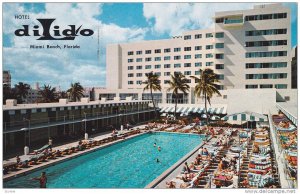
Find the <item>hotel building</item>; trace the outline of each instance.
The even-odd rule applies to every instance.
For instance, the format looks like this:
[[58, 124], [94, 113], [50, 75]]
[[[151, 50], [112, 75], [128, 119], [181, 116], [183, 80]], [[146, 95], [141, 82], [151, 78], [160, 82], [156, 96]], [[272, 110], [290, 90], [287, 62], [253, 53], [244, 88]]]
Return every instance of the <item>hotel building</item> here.
[[[217, 12], [213, 18], [215, 28], [188, 31], [179, 36], [175, 36], [169, 39], [113, 44], [108, 45], [106, 49], [106, 59], [107, 73], [106, 78], [107, 88], [95, 90], [95, 99], [103, 98], [112, 99], [117, 96], [123, 99], [130, 95], [135, 99], [150, 99], [150, 91], [143, 91], [144, 86], [142, 82], [146, 79], [145, 74], [152, 71], [160, 76], [162, 91], [154, 93], [154, 98], [161, 108], [173, 103], [172, 94], [167, 91], [172, 74], [179, 71], [189, 79], [190, 91], [187, 95], [181, 94], [179, 98], [179, 108], [184, 109], [184, 104], [191, 106], [203, 104], [203, 99], [198, 99], [194, 97], [195, 80], [191, 79], [190, 75], [200, 76], [200, 69], [212, 68], [218, 76], [221, 96], [215, 96], [212, 100], [212, 106], [224, 110], [223, 114], [251, 109], [255, 110], [259, 109], [259, 113], [267, 113], [271, 107], [275, 107], [276, 102], [288, 100], [295, 97], [295, 91], [291, 90], [291, 38], [290, 9], [279, 4], [269, 4], [267, 5], [258, 5], [249, 10]], [[244, 99], [246, 104], [239, 108], [232, 107], [228, 110], [230, 104], [236, 104], [236, 94]], [[248, 101], [255, 99], [256, 104], [249, 103], [246, 107]]]

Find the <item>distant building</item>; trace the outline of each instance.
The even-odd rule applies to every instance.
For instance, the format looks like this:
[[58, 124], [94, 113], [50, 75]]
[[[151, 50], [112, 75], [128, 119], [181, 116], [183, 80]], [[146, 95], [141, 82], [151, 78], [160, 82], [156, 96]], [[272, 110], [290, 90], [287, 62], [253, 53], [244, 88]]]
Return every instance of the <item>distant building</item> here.
[[40, 92], [39, 94], [40, 89], [30, 88], [30, 91], [29, 89], [28, 94], [24, 100], [24, 103], [29, 104], [34, 103], [38, 103], [40, 98], [41, 98]]
[[291, 62], [291, 69], [292, 81], [291, 86], [293, 89], [297, 89], [297, 46], [295, 46], [292, 50], [291, 59], [292, 57]]
[[9, 86], [11, 89], [11, 76], [10, 71], [5, 71], [4, 69], [3, 74], [3, 84], [5, 84]]

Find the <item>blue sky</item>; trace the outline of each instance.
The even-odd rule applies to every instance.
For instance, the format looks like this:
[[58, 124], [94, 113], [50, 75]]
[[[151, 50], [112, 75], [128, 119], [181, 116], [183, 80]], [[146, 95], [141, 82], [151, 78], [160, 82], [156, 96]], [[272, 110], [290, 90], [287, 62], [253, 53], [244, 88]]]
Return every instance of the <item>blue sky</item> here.
[[[32, 85], [38, 81], [40, 85], [47, 84], [54, 86], [59, 86], [64, 89], [68, 88], [71, 82], [79, 82], [84, 86], [105, 86], [105, 46], [110, 43], [125, 42], [130, 42], [143, 40], [162, 39], [168, 38], [173, 35], [179, 35], [184, 31], [198, 29], [203, 29], [211, 27], [214, 22], [210, 19], [216, 11], [221, 11], [251, 9], [254, 3], [140, 3], [106, 3], [102, 4], [90, 3], [10, 3], [3, 3], [3, 69], [11, 71], [13, 84], [20, 81], [28, 83]], [[23, 25], [36, 23], [36, 18], [47, 18], [51, 17], [56, 18], [55, 24], [65, 27], [70, 24], [81, 25], [86, 28], [90, 28], [95, 31], [95, 35], [90, 37], [76, 37], [76, 41], [70, 42], [43, 42], [43, 44], [77, 44], [81, 46], [81, 50], [29, 50], [29, 44], [41, 44], [41, 41], [36, 41], [34, 37], [18, 37], [14, 36], [14, 31]], [[297, 44], [297, 3], [285, 3], [283, 4], [291, 9], [291, 23], [292, 35], [291, 35], [292, 47]], [[30, 20], [15, 20], [13, 16], [17, 13], [24, 13], [30, 15]], [[97, 44], [97, 32], [100, 28], [100, 45]], [[97, 49], [100, 49], [100, 56], [97, 55]], [[68, 10], [67, 14], [64, 10]]]

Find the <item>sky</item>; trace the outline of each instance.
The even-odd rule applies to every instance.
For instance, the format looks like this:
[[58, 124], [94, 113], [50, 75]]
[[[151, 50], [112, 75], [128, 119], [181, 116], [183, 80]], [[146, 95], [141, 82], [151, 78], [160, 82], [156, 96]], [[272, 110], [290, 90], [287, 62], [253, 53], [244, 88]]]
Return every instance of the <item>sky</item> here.
[[[212, 18], [215, 12], [235, 10], [252, 9], [254, 4], [259, 3], [3, 3], [3, 70], [10, 70], [12, 77], [12, 85], [22, 81], [33, 86], [38, 81], [40, 85], [49, 84], [54, 87], [59, 87], [63, 89], [69, 88], [71, 83], [79, 82], [85, 87], [105, 87], [106, 74], [105, 53], [106, 44], [116, 43], [131, 42], [144, 40], [165, 39], [169, 38], [174, 35], [179, 35], [184, 31], [210, 28], [213, 24]], [[66, 40], [42, 41], [33, 36], [19, 37], [14, 35], [15, 30], [22, 28], [22, 25], [30, 25], [32, 31], [32, 26], [38, 23], [36, 18], [55, 18], [53, 25], [59, 25], [61, 30], [68, 28], [68, 25], [82, 26], [82, 29], [92, 29], [95, 33], [91, 36], [77, 36], [74, 41]], [[297, 45], [297, 3], [285, 3], [283, 4], [291, 9], [291, 28], [292, 33], [291, 38], [292, 46]], [[81, 49], [30, 49], [28, 45], [48, 45], [79, 45]], [[15, 14], [22, 14], [29, 15], [29, 20], [21, 20], [15, 19]], [[98, 42], [98, 33], [99, 35], [99, 45]]]

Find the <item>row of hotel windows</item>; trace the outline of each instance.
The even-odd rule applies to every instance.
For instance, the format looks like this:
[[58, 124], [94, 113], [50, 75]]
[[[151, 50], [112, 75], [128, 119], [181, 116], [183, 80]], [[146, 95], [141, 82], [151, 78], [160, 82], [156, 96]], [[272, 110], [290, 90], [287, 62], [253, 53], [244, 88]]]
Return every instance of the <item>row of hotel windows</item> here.
[[[219, 74], [218, 76], [217, 74], [217, 79], [222, 80], [224, 80], [224, 76], [223, 74]], [[144, 82], [141, 80], [137, 80], [136, 83], [137, 84], [141, 85]], [[191, 75], [191, 71], [186, 71], [185, 70], [184, 75]], [[128, 81], [128, 85], [133, 85], [134, 83], [134, 81]], [[170, 83], [170, 80], [164, 80], [164, 84], [166, 84]], [[195, 71], [195, 75], [200, 75], [200, 71]], [[191, 79], [186, 79], [187, 82], [185, 83], [191, 83]], [[158, 75], [161, 75], [161, 72], [157, 72], [154, 74]], [[169, 73], [168, 77], [169, 75], [170, 77], [170, 72], [166, 72], [164, 73]], [[197, 83], [196, 79], [195, 81], [194, 79], [194, 83]]]
[[287, 34], [287, 29], [269, 29], [265, 30], [259, 30], [247, 31], [245, 32], [245, 36], [254, 36], [269, 35], [285, 34]]
[[[224, 75], [220, 74], [216, 76], [218, 77], [217, 78], [221, 80], [224, 80]], [[182, 74], [187, 75], [191, 75], [191, 71], [184, 71], [184, 73]], [[136, 77], [143, 77], [143, 73], [136, 73]], [[171, 72], [164, 72], [164, 76], [170, 76], [171, 74]], [[196, 75], [200, 75], [200, 71], [198, 70], [199, 71], [195, 71], [194, 74]], [[161, 72], [156, 72], [153, 74], [160, 76], [161, 76]], [[129, 77], [134, 77], [134, 74], [133, 73], [129, 73], [128, 76]], [[174, 73], [180, 73], [179, 71], [175, 71]]]
[[[216, 34], [215, 32], [215, 37], [218, 38], [224, 38], [224, 33], [222, 32], [217, 32]], [[198, 39], [202, 38], [202, 34], [195, 34], [194, 37], [194, 39]], [[184, 40], [191, 40], [192, 38], [192, 36], [190, 35], [185, 35], [184, 38]], [[211, 38], [213, 37], [213, 33], [207, 33], [205, 34], [206, 38]]]
[[[224, 54], [222, 53], [218, 53], [220, 54], [215, 54], [215, 58], [218, 59], [224, 59]], [[213, 54], [211, 53], [209, 53], [205, 55], [207, 59], [208, 58], [213, 58]], [[194, 57], [196, 59], [202, 58], [202, 54], [195, 54]], [[192, 59], [192, 55], [184, 55], [184, 59]], [[171, 60], [171, 56], [166, 56], [163, 58], [164, 60], [165, 61]], [[173, 59], [176, 60], [180, 60], [181, 58], [181, 57], [179, 54], [178, 56], [174, 56]], [[136, 58], [136, 62], [143, 62], [143, 58]], [[156, 57], [155, 56], [154, 61], [161, 61], [161, 57]], [[145, 58], [145, 61], [148, 62], [152, 61], [152, 59], [150, 56], [149, 58]], [[134, 61], [134, 59], [128, 59], [128, 63], [133, 63]]]
[[273, 73], [269, 74], [246, 74], [246, 79], [283, 79], [287, 78], [287, 73]]
[[[216, 69], [224, 69], [224, 64], [216, 64]], [[197, 67], [202, 67], [202, 62], [198, 62], [194, 63], [194, 66]], [[174, 64], [174, 68], [181, 68], [181, 63], [176, 63], [178, 64]], [[207, 62], [206, 61], [205, 66], [213, 66], [213, 62]], [[192, 64], [190, 63], [184, 63], [184, 67], [192, 67]], [[161, 67], [161, 65], [159, 64], [155, 65], [154, 66], [155, 69], [160, 69]], [[171, 68], [171, 64], [164, 64], [164, 68]], [[147, 65], [146, 64], [145, 69], [151, 69], [152, 67], [152, 65]], [[143, 66], [136, 66], [136, 69], [140, 70], [143, 69]], [[128, 70], [134, 70], [134, 66], [128, 66]]]
[[[253, 15], [245, 16], [245, 21], [250, 21], [261, 20], [278, 19], [285, 18], [287, 17], [287, 13], [275, 13], [273, 14], [267, 14]], [[229, 18], [216, 18], [215, 23], [224, 23], [225, 21], [225, 24], [227, 20], [233, 20]], [[241, 23], [243, 22], [243, 19], [240, 19]]]
[[287, 40], [271, 40], [269, 41], [256, 41], [246, 42], [246, 47], [254, 47], [269, 46], [274, 46], [287, 45]]
[[287, 56], [287, 51], [272, 51], [270, 52], [247, 52], [245, 55], [246, 58], [254, 58], [269, 57], [274, 57]]
[[287, 67], [287, 62], [275, 62], [271, 63], [246, 63], [246, 67], [247, 69], [250, 68], [283, 68]]
[[[224, 43], [217, 43], [215, 44], [216, 48], [224, 48]], [[206, 50], [208, 50], [213, 49], [213, 45], [206, 45]], [[196, 46], [195, 45], [194, 50], [198, 51], [196, 50], [202, 50], [202, 46]], [[192, 51], [192, 47], [184, 47], [184, 51]], [[181, 47], [176, 47], [178, 48], [174, 48], [174, 52], [179, 52], [181, 51]], [[165, 49], [164, 48], [164, 53], [170, 53], [171, 51], [171, 49], [169, 48]], [[143, 53], [143, 51], [141, 50], [137, 51], [136, 50], [136, 55], [142, 55]], [[161, 53], [161, 49], [156, 49], [154, 50], [156, 54], [157, 54]], [[152, 51], [150, 50], [145, 50], [145, 54], [151, 54]], [[131, 56], [129, 55], [134, 55], [134, 51], [128, 51], [128, 55]]]
[[[287, 89], [287, 84], [275, 84], [274, 87], [277, 89]], [[273, 88], [273, 85], [274, 84], [260, 84], [260, 86], [259, 84], [260, 88]], [[257, 85], [253, 84], [255, 85], [246, 85], [245, 88], [248, 89], [257, 89], [258, 87], [258, 85]]]

